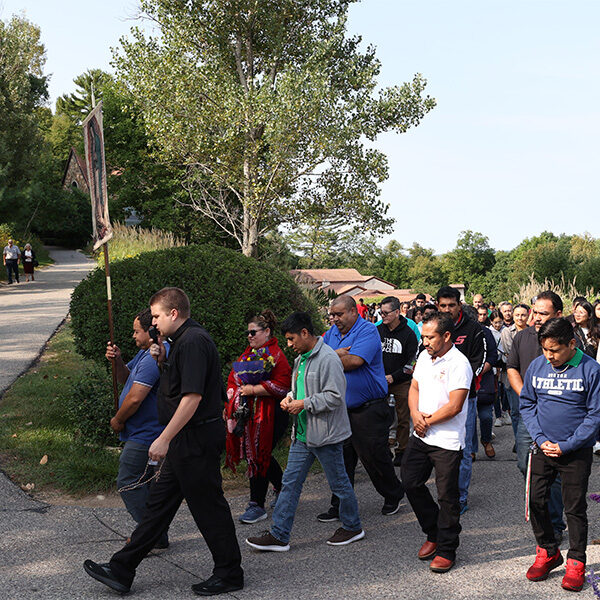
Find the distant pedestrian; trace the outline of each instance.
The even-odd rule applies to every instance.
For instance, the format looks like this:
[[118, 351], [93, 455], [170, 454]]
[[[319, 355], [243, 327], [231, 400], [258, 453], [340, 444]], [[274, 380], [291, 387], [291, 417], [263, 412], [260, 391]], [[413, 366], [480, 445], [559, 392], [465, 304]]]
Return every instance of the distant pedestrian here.
[[21, 250], [14, 244], [12, 239], [9, 239], [3, 251], [3, 262], [7, 272], [8, 284], [13, 284], [13, 275], [16, 282], [19, 283], [19, 272], [18, 267], [21, 257]]
[[28, 282], [30, 276], [32, 281], [34, 281], [34, 269], [38, 264], [35, 253], [32, 248], [31, 244], [27, 243], [24, 248], [24, 250], [22, 253], [22, 257], [23, 269], [25, 274], [26, 282]]

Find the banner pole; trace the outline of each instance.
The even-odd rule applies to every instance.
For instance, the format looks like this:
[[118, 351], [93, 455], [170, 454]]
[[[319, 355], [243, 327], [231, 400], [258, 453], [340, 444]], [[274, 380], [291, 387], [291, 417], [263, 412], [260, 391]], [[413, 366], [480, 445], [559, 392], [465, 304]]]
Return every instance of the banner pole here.
[[[111, 282], [109, 262], [109, 258], [108, 241], [103, 244], [103, 248], [105, 267], [106, 282], [109, 329], [110, 339], [111, 345], [114, 345], [114, 325], [112, 307], [112, 299]], [[118, 410], [119, 396], [118, 392], [115, 359], [111, 360], [114, 403], [115, 410]]]

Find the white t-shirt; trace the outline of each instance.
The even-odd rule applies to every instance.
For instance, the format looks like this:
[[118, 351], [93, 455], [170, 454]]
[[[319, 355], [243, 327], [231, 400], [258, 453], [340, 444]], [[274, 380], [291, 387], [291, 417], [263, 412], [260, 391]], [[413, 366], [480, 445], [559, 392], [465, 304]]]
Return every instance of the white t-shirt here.
[[[462, 389], [469, 390], [473, 375], [469, 360], [453, 345], [446, 354], [433, 360], [426, 351], [422, 352], [417, 361], [413, 376], [419, 387], [419, 411], [428, 414], [432, 414], [449, 402], [449, 395], [451, 391]], [[450, 420], [431, 426], [427, 431], [425, 437], [420, 439], [427, 444], [450, 450], [459, 450], [465, 446], [465, 428], [468, 409], [468, 401], [464, 402], [461, 412]]]

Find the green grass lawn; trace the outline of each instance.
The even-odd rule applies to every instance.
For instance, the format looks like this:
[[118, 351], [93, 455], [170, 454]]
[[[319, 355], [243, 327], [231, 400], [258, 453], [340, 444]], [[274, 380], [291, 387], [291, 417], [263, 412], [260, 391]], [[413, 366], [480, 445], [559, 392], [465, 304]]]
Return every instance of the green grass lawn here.
[[[72, 379], [85, 369], [87, 361], [76, 352], [71, 328], [68, 321], [49, 342], [38, 363], [16, 381], [0, 401], [0, 467], [19, 485], [34, 483], [36, 491], [56, 490], [79, 496], [114, 491], [119, 455], [118, 450], [86, 445], [77, 439], [75, 427], [65, 419], [65, 399], [70, 393]], [[247, 488], [246, 463], [242, 460], [235, 475], [228, 469], [222, 469], [226, 490]], [[283, 469], [287, 463], [289, 436], [285, 435], [273, 452]], [[315, 463], [312, 471], [319, 472], [321, 466]], [[46, 464], [40, 464], [40, 460], [46, 455], [48, 459]]]
[[[74, 429], [64, 418], [65, 411], [62, 400], [70, 393], [71, 378], [84, 368], [86, 361], [75, 351], [71, 329], [68, 323], [51, 339], [38, 364], [17, 380], [0, 401], [0, 455], [2, 468], [18, 484], [34, 483], [36, 490], [54, 488], [74, 494], [99, 493], [113, 489], [118, 465], [118, 453], [113, 450], [86, 446], [75, 438]], [[49, 457], [47, 463], [41, 466], [40, 461], [45, 454]]]

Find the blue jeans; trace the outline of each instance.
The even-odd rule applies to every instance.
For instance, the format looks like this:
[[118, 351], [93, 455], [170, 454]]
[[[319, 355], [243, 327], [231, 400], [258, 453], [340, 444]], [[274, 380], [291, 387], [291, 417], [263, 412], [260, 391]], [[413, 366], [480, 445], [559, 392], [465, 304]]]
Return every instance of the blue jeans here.
[[[493, 415], [493, 404], [482, 404], [477, 401], [477, 413], [479, 417], [480, 427], [480, 436], [482, 443], [489, 443], [492, 439]], [[473, 429], [472, 446], [472, 450], [475, 454], [478, 449], [478, 442], [477, 429], [476, 425]]]
[[[563, 513], [564, 507], [562, 497], [560, 473], [558, 474], [550, 489], [550, 494], [548, 506], [552, 523], [555, 530], [565, 531], [566, 526], [563, 520]], [[526, 477], [529, 452], [530, 447], [532, 443], [532, 439], [527, 429], [523, 420], [519, 419], [517, 431], [516, 445], [517, 447], [517, 464], [524, 477]]]
[[468, 403], [468, 410], [466, 422], [465, 442], [465, 446], [463, 450], [463, 456], [460, 464], [459, 477], [459, 488], [460, 496], [459, 500], [463, 504], [467, 502], [472, 470], [472, 460], [471, 453], [474, 452], [473, 445], [473, 436], [476, 429], [477, 410], [476, 405], [477, 399], [475, 396], [466, 400]]
[[272, 535], [280, 541], [288, 544], [295, 515], [303, 485], [310, 468], [316, 457], [321, 464], [332, 492], [340, 499], [339, 510], [340, 519], [344, 528], [350, 531], [358, 531], [362, 530], [356, 497], [345, 468], [343, 454], [343, 442], [319, 447], [309, 447], [299, 440], [295, 440], [290, 447], [287, 466], [283, 475], [282, 486], [272, 517], [273, 524], [271, 530]]
[[[148, 452], [149, 446], [132, 441], [126, 441], [122, 450], [119, 461], [119, 469], [117, 479], [117, 487], [120, 488], [134, 483], [139, 481], [146, 468], [148, 460]], [[150, 488], [150, 484], [146, 484], [132, 490], [121, 492], [120, 494], [128, 512], [138, 524], [142, 521]], [[154, 467], [149, 465], [144, 480], [149, 479], [154, 473]], [[165, 542], [168, 540], [166, 531], [160, 541]]]
[[508, 384], [505, 388], [506, 394], [508, 401], [510, 412], [515, 441], [517, 440], [518, 424], [520, 419], [519, 406], [519, 396]]

